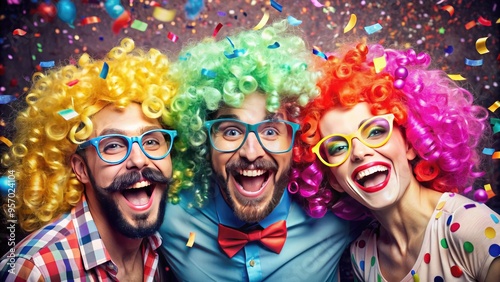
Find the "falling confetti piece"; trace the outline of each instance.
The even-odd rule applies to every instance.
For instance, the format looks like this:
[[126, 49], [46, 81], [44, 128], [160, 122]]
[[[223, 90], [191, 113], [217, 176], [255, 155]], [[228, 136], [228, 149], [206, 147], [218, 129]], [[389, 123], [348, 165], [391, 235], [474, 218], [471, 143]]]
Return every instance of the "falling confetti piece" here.
[[276, 42], [273, 44], [268, 46], [267, 48], [271, 49], [275, 49], [280, 47], [280, 44], [277, 42]]
[[350, 19], [348, 23], [344, 28], [344, 33], [346, 33], [353, 29], [357, 22], [357, 16], [355, 14], [351, 14], [350, 17]]
[[107, 78], [107, 75], [109, 70], [109, 66], [105, 61], [103, 64], [103, 67], [100, 74], [100, 78], [105, 79]]
[[213, 32], [212, 36], [215, 37], [216, 37], [216, 36], [220, 30], [223, 26], [224, 25], [220, 23], [219, 22]]
[[40, 67], [45, 68], [53, 67], [55, 66], [55, 62], [53, 61], [43, 61], [45, 62], [40, 62]]
[[79, 115], [77, 112], [72, 109], [66, 109], [58, 112], [58, 114], [64, 118], [65, 120], [69, 120]]
[[488, 106], [488, 110], [492, 111], [490, 112], [495, 112], [500, 106], [500, 101], [498, 101], [494, 102], [489, 108]]
[[260, 21], [253, 29], [254, 30], [258, 30], [265, 26], [265, 25], [269, 19], [269, 13], [266, 11], [265, 11], [263, 16]]
[[214, 71], [205, 69], [206, 68], [202, 68], [201, 73], [202, 75], [207, 77], [210, 78], [215, 78], [217, 74]]
[[476, 27], [476, 23], [475, 21], [471, 21], [465, 24], [465, 28], [468, 30], [474, 27], [475, 25]]
[[314, 55], [316, 55], [326, 60], [328, 59], [326, 55], [322, 52], [317, 49], [313, 48], [313, 51], [312, 51]]
[[483, 149], [482, 153], [486, 155], [493, 155], [493, 154], [495, 151], [495, 149], [493, 148], [483, 148]]
[[469, 66], [479, 66], [483, 65], [483, 60], [481, 59], [477, 60], [473, 60], [466, 58], [465, 59], [465, 64]]
[[492, 24], [490, 20], [485, 19], [481, 16], [479, 17], [477, 22], [484, 26], [491, 26]]
[[85, 25], [97, 23], [101, 22], [100, 18], [96, 16], [90, 16], [92, 17], [87, 17], [81, 20], [80, 24], [83, 25]]
[[375, 24], [370, 26], [365, 26], [364, 28], [365, 30], [368, 34], [372, 34], [376, 32], [381, 30], [382, 28], [382, 26], [378, 23]]
[[500, 159], [500, 151], [495, 152], [492, 156], [492, 159]]
[[323, 7], [324, 5], [318, 2], [318, 0], [311, 0], [311, 2], [314, 6], [320, 8], [318, 7]]
[[137, 19], [132, 22], [131, 27], [132, 28], [143, 32], [147, 30], [148, 24]]
[[16, 100], [16, 97], [13, 95], [0, 95], [0, 104], [7, 104], [11, 102], [12, 101]]
[[491, 184], [486, 184], [483, 186], [485, 191], [487, 192], [488, 198], [490, 198], [494, 196], [495, 194], [492, 189], [491, 186]]
[[9, 147], [13, 146], [12, 145], [12, 142], [10, 140], [3, 136], [0, 136], [0, 141], [1, 141], [7, 145]]
[[163, 22], [170, 22], [174, 20], [175, 19], [176, 11], [175, 9], [170, 10], [159, 7], [155, 7], [153, 12], [152, 16], [156, 19]]
[[273, 0], [271, 0], [271, 6], [280, 12], [282, 12], [282, 5], [281, 5], [275, 1]]
[[386, 66], [387, 64], [385, 56], [381, 56], [383, 57], [378, 57], [373, 59], [373, 61], [376, 73], [380, 73]]
[[453, 46], [449, 45], [450, 46], [447, 46], [444, 50], [446, 54], [452, 54], [454, 50]]
[[167, 37], [170, 40], [175, 43], [179, 38], [178, 36], [171, 32], [168, 32]]
[[453, 6], [449, 5], [446, 5], [440, 8], [449, 12], [448, 13], [451, 15], [449, 16], [453, 16], [454, 12], [455, 11]]
[[293, 26], [297, 26], [301, 24], [302, 22], [302, 21], [295, 18], [291, 16], [288, 16], [287, 19], [289, 24]]
[[80, 81], [77, 79], [70, 81], [65, 84], [69, 86], [70, 86], [70, 87], [75, 85]]
[[13, 31], [13, 35], [17, 35], [22, 36], [26, 35], [27, 32], [21, 29], [16, 29]]
[[129, 23], [132, 19], [129, 11], [125, 11], [113, 22], [112, 29], [113, 33], [117, 34], [119, 33], [121, 29], [127, 27]]
[[228, 53], [224, 52], [224, 55], [229, 59], [233, 59], [242, 56], [246, 54], [246, 50], [244, 49], [236, 49], [232, 52], [234, 53]]
[[467, 79], [460, 74], [448, 74], [448, 77], [453, 80], [456, 81], [466, 80]]
[[495, 118], [491, 118], [490, 121], [490, 123], [493, 127], [492, 126], [493, 130], [493, 134], [495, 134], [499, 132], [500, 132], [500, 119]]
[[190, 232], [188, 242], [186, 244], [187, 247], [192, 247], [194, 245], [195, 237], [195, 232]]
[[476, 48], [479, 54], [484, 54], [489, 52], [489, 51], [486, 46], [486, 42], [488, 38], [489, 37], [482, 37], [484, 38], [479, 38], [476, 42]]

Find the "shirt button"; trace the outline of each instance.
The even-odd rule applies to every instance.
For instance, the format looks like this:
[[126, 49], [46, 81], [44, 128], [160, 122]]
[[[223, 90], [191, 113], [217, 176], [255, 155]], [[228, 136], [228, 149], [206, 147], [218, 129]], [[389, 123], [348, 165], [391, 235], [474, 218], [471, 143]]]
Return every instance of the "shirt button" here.
[[252, 259], [251, 261], [250, 259], [249, 265], [252, 267], [256, 266], [255, 265], [255, 261]]

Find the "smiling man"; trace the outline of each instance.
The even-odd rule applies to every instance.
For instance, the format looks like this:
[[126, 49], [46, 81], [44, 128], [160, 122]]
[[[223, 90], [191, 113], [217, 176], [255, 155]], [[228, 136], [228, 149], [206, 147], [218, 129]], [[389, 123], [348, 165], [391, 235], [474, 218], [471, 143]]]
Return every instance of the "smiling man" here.
[[331, 212], [319, 220], [308, 216], [297, 202], [292, 199], [297, 187], [286, 187], [291, 173], [292, 149], [298, 125], [293, 122], [307, 101], [318, 94], [315, 83], [318, 74], [310, 69], [313, 56], [303, 40], [295, 35], [298, 31], [283, 20], [261, 30], [243, 31], [220, 41], [206, 40], [182, 49], [179, 61], [172, 66], [173, 79], [181, 81], [179, 94], [173, 100], [171, 110], [179, 132], [178, 149], [183, 152], [177, 162], [186, 168], [179, 189], [171, 193], [179, 196], [173, 200], [179, 204], [169, 204], [160, 232], [166, 239], [162, 245], [174, 274], [182, 281], [321, 281], [336, 281], [339, 259], [343, 250], [350, 243], [348, 223], [337, 218]]
[[34, 82], [26, 98], [28, 106], [16, 120], [17, 133], [11, 151], [2, 160], [17, 177], [17, 219], [23, 229], [32, 233], [4, 256], [0, 263], [0, 281], [165, 281], [170, 279], [164, 270], [165, 266], [157, 252], [162, 240], [157, 231], [164, 217], [167, 195], [173, 171], [170, 154], [177, 131], [165, 129], [159, 118], [166, 114], [164, 105], [172, 98], [174, 86], [165, 75], [170, 65], [166, 56], [154, 49], [144, 51], [136, 48], [132, 39], [124, 39], [119, 46], [112, 49], [104, 60], [93, 60], [86, 53], [80, 57], [77, 65], [62, 66], [34, 76]]

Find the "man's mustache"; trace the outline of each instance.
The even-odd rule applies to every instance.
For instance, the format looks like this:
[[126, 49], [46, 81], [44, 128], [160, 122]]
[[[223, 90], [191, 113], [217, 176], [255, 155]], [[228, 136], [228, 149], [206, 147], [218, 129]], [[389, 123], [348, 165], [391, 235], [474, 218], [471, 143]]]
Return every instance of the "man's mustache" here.
[[260, 159], [253, 162], [248, 161], [244, 159], [239, 159], [234, 161], [230, 161], [226, 166], [226, 170], [229, 171], [234, 171], [242, 169], [248, 169], [252, 164], [255, 169], [269, 170], [272, 170], [277, 171], [278, 169], [278, 165], [274, 162], [266, 160]]
[[163, 173], [158, 170], [150, 168], [145, 168], [140, 171], [133, 171], [119, 176], [114, 179], [110, 186], [106, 188], [106, 191], [113, 192], [118, 192], [126, 190], [129, 187], [142, 179], [145, 179], [153, 183], [164, 184], [170, 185], [171, 179], [163, 175]]

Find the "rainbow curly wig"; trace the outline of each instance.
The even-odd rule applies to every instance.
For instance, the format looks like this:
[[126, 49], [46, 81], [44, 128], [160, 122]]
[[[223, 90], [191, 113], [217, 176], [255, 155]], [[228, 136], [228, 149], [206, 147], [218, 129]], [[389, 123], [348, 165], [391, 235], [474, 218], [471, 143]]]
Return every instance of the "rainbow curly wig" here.
[[171, 110], [179, 136], [174, 145], [178, 150], [183, 152], [181, 157], [176, 159], [176, 162], [183, 165], [184, 170], [183, 174], [182, 189], [194, 189], [195, 203], [199, 206], [203, 205], [209, 192], [209, 181], [212, 171], [209, 157], [210, 145], [207, 141], [207, 134], [203, 126], [205, 121], [222, 106], [240, 107], [246, 95], [256, 92], [266, 95], [266, 107], [269, 112], [275, 112], [279, 109], [285, 109], [289, 119], [297, 118], [300, 107], [305, 105], [311, 98], [319, 95], [319, 90], [315, 84], [321, 72], [309, 70], [314, 56], [300, 37], [294, 34], [296, 30], [285, 21], [277, 22], [261, 30], [242, 31], [234, 35], [218, 41], [211, 38], [187, 47], [181, 50], [179, 59], [172, 67], [172, 78], [181, 82], [179, 93], [172, 101]]
[[[406, 138], [415, 150], [418, 156], [412, 164], [414, 174], [417, 180], [425, 186], [441, 192], [449, 191], [460, 192], [471, 185], [476, 178], [482, 175], [478, 170], [480, 162], [479, 144], [483, 141], [487, 127], [488, 112], [483, 108], [473, 104], [473, 97], [471, 93], [460, 87], [442, 71], [428, 69], [431, 61], [429, 54], [423, 53], [418, 54], [412, 49], [404, 51], [385, 49], [380, 45], [368, 46], [360, 42], [356, 47], [345, 51], [340, 56], [334, 55], [321, 65], [324, 75], [318, 84], [321, 89], [321, 95], [307, 106], [302, 112], [300, 139], [294, 149], [294, 162], [293, 179], [288, 189], [300, 197], [310, 215], [316, 217], [322, 217], [328, 209], [332, 209], [340, 216], [347, 219], [353, 219], [362, 216], [362, 209], [358, 212], [359, 207], [351, 197], [343, 196], [338, 201], [338, 195], [329, 188], [323, 179], [326, 169], [316, 158], [311, 149], [321, 138], [318, 126], [320, 119], [325, 112], [334, 107], [350, 108], [361, 102], [367, 102], [371, 107], [372, 114], [377, 115], [390, 113], [394, 114], [396, 123], [402, 128]], [[387, 65], [380, 73], [375, 71], [374, 58], [385, 57]]]
[[[165, 127], [170, 127], [167, 105], [178, 87], [170, 81], [167, 74], [170, 64], [168, 57], [154, 48], [147, 51], [136, 48], [133, 40], [126, 38], [109, 52], [104, 60], [94, 60], [87, 54], [83, 54], [76, 65], [68, 65], [52, 69], [44, 73], [37, 72], [33, 76], [33, 83], [26, 97], [27, 108], [18, 115], [15, 124], [17, 130], [12, 147], [2, 158], [2, 164], [15, 171], [17, 182], [17, 210], [20, 226], [27, 231], [32, 231], [41, 227], [59, 215], [68, 211], [80, 201], [84, 187], [77, 179], [71, 168], [70, 157], [76, 150], [77, 146], [88, 138], [93, 130], [91, 117], [110, 103], [121, 109], [134, 102], [142, 104], [143, 113], [150, 118], [163, 118]], [[78, 116], [68, 120], [64, 119], [58, 112], [67, 109], [72, 109], [77, 112]], [[105, 63], [110, 67], [105, 79], [100, 77]]]

